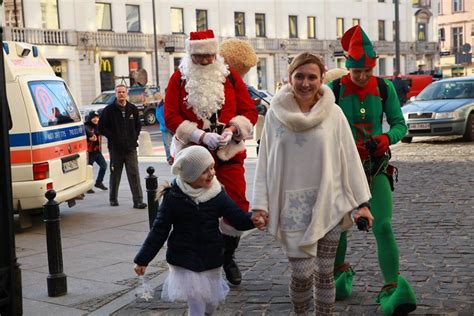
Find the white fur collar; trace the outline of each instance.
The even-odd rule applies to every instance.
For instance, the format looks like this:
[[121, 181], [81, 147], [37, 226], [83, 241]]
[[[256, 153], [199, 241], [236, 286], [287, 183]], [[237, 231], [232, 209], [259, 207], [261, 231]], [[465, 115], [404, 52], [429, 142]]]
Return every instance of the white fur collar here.
[[334, 94], [330, 88], [323, 84], [321, 87], [323, 90], [323, 94], [316, 104], [311, 109], [307, 115], [302, 113], [293, 95], [292, 87], [288, 84], [281, 88], [271, 101], [271, 109], [275, 114], [278, 120], [290, 129], [296, 132], [301, 132], [320, 124], [328, 115], [332, 106], [336, 106]]
[[216, 177], [213, 178], [211, 187], [207, 189], [208, 188], [200, 188], [196, 189], [191, 187], [189, 184], [184, 181], [178, 176], [176, 179], [176, 183], [181, 190], [182, 190], [184, 194], [188, 195], [194, 202], [198, 204], [208, 201], [218, 195], [222, 190], [222, 188]]

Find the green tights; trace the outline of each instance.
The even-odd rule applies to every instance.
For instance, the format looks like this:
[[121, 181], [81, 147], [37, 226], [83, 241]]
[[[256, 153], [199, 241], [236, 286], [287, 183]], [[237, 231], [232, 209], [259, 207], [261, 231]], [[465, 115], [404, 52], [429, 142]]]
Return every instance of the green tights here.
[[[392, 213], [392, 194], [388, 179], [384, 174], [374, 177], [371, 187], [372, 198], [370, 201], [370, 209], [374, 219], [372, 230], [376, 240], [379, 265], [386, 283], [397, 282], [399, 269], [399, 253], [393, 232], [391, 223]], [[347, 232], [342, 232], [336, 255], [335, 263], [335, 267], [341, 265], [345, 260], [347, 245]], [[363, 251], [361, 248], [357, 251]]]

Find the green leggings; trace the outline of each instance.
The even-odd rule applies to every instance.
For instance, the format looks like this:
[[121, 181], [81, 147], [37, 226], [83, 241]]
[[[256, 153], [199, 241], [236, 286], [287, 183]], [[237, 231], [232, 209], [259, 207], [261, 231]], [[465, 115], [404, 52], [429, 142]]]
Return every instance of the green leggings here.
[[[392, 213], [392, 194], [387, 176], [382, 174], [375, 177], [371, 185], [371, 190], [372, 198], [370, 201], [370, 209], [374, 219], [372, 230], [376, 239], [379, 264], [386, 283], [397, 282], [399, 269], [399, 253], [393, 232], [391, 223]], [[347, 231], [341, 234], [336, 256], [335, 267], [341, 265], [345, 260], [347, 245]], [[363, 251], [361, 248], [357, 251]]]

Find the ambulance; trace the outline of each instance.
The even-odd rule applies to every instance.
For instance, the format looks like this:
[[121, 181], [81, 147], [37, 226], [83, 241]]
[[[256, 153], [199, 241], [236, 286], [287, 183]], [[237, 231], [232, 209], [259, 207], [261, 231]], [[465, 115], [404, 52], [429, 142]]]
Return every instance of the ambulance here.
[[77, 106], [64, 80], [56, 76], [46, 59], [42, 55], [37, 46], [24, 43], [3, 41], [3, 50], [5, 65], [5, 75], [7, 98], [13, 126], [9, 133], [12, 177], [13, 203], [15, 211], [20, 213], [20, 218], [28, 214], [28, 210], [41, 209], [46, 200], [45, 195], [46, 191], [53, 189], [57, 192], [55, 199], [58, 203], [67, 201], [69, 206], [73, 206], [76, 199], [93, 186], [92, 167], [87, 164], [87, 146], [83, 122]]

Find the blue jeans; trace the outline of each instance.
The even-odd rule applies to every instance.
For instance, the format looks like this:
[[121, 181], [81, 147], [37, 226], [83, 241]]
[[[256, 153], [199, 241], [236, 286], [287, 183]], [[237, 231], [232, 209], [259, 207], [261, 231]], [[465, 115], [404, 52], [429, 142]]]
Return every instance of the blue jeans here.
[[96, 184], [102, 183], [104, 178], [107, 167], [107, 163], [104, 157], [100, 151], [97, 151], [93, 152], [89, 152], [89, 162], [88, 160], [89, 165], [93, 165], [95, 161], [99, 166], [100, 167], [98, 175], [96, 180]]
[[173, 134], [168, 131], [162, 131], [162, 137], [167, 161], [169, 161], [171, 157], [170, 154], [170, 145], [172, 140]]

